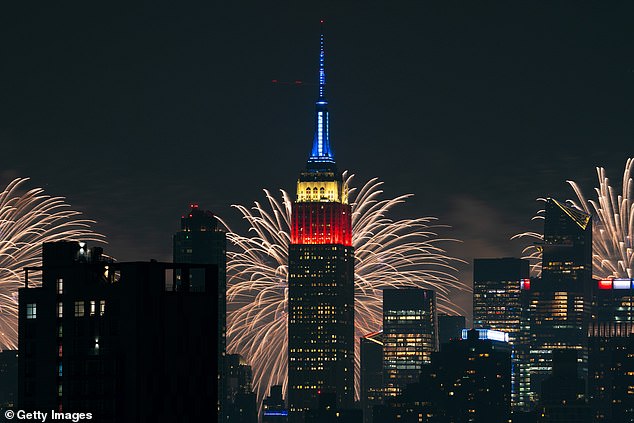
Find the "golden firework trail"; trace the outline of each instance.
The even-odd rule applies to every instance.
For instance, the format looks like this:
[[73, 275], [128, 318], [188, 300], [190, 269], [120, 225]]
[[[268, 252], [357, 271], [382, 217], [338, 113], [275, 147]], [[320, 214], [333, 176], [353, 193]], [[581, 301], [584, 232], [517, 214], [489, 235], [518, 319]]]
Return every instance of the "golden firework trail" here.
[[[573, 181], [567, 180], [575, 193], [578, 199], [566, 201], [572, 206], [593, 216], [593, 276], [600, 278], [634, 278], [634, 252], [633, 248], [634, 232], [634, 199], [632, 177], [632, 173], [634, 169], [634, 158], [629, 158], [626, 163], [622, 180], [622, 189], [620, 193], [611, 184], [603, 167], [597, 167], [598, 185], [595, 189], [596, 199], [587, 200], [578, 184]], [[530, 245], [523, 250], [524, 257], [530, 260], [534, 275], [541, 274], [541, 251], [538, 245]], [[542, 240], [544, 235], [536, 232], [525, 232], [512, 238], [528, 237], [529, 239]], [[544, 210], [540, 210], [533, 219], [538, 220], [543, 219]], [[540, 197], [539, 201], [546, 201]]]
[[104, 236], [94, 232], [89, 228], [96, 222], [80, 218], [81, 213], [70, 209], [63, 197], [54, 197], [44, 194], [43, 188], [23, 189], [29, 178], [17, 178], [8, 184], [0, 196], [0, 350], [17, 348], [18, 310], [18, 289], [24, 285], [22, 268], [40, 265], [42, 244], [46, 242], [52, 242], [64, 240], [91, 241], [104, 242]]

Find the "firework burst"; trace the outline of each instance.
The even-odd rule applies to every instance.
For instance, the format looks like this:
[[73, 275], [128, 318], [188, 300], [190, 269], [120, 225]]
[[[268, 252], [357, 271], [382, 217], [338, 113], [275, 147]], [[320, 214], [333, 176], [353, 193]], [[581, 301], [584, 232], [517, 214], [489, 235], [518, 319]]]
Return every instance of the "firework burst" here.
[[18, 290], [23, 284], [23, 267], [40, 265], [42, 243], [65, 240], [104, 241], [104, 237], [89, 230], [93, 221], [78, 218], [81, 213], [70, 209], [62, 197], [52, 197], [45, 194], [42, 188], [36, 188], [23, 192], [23, 186], [29, 178], [18, 178], [9, 183], [0, 196], [0, 350], [17, 348], [18, 305], [17, 298]]
[[[634, 253], [633, 249], [634, 231], [634, 202], [632, 175], [634, 168], [634, 158], [629, 158], [626, 163], [622, 181], [622, 191], [619, 195], [618, 190], [611, 186], [604, 167], [597, 167], [598, 185], [594, 190], [597, 195], [596, 199], [587, 200], [578, 184], [573, 181], [568, 181], [578, 199], [566, 201], [572, 206], [593, 216], [593, 275], [600, 278], [634, 278]], [[539, 274], [541, 270], [541, 252], [537, 246], [529, 246], [524, 249], [525, 258], [529, 259], [535, 274]], [[543, 235], [536, 232], [525, 232], [513, 238], [526, 237], [539, 240], [543, 240]], [[543, 219], [544, 210], [540, 210], [533, 219]]]
[[[228, 264], [229, 286], [227, 294], [228, 310], [228, 350], [241, 353], [253, 367], [253, 384], [259, 398], [263, 398], [270, 385], [281, 384], [286, 392], [287, 372], [287, 290], [289, 234], [292, 200], [285, 191], [281, 191], [281, 201], [265, 190], [267, 204], [256, 202], [254, 207], [236, 206], [250, 226], [248, 237], [229, 231], [228, 238], [237, 251], [228, 252]], [[384, 200], [381, 181], [374, 178], [357, 190], [350, 189], [350, 201], [352, 205], [353, 245], [355, 249], [355, 339], [358, 344], [359, 337], [382, 328], [382, 288], [413, 287], [433, 289], [437, 292], [438, 310], [446, 312], [465, 313], [449, 300], [453, 290], [472, 290], [469, 286], [460, 282], [453, 264], [461, 261], [447, 255], [441, 244], [452, 240], [438, 238], [435, 230], [441, 227], [433, 217], [393, 220], [387, 217], [395, 206], [404, 202], [410, 194]], [[358, 394], [359, 348], [356, 344], [355, 362], [356, 390]], [[349, 186], [353, 175], [343, 174]]]

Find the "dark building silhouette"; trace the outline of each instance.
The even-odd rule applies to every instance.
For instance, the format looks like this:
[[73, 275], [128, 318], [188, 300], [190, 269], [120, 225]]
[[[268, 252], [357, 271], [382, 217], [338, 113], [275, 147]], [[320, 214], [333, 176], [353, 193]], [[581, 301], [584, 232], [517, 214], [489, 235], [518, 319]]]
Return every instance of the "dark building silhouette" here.
[[374, 422], [431, 423], [507, 423], [510, 416], [511, 347], [504, 339], [508, 339], [502, 332], [480, 329], [466, 331], [466, 339], [450, 341], [442, 346], [440, 351], [432, 354], [431, 363], [423, 366], [419, 382], [409, 384], [400, 396], [389, 398], [384, 406], [375, 407]]
[[14, 350], [5, 350], [0, 352], [0, 409], [12, 408], [17, 404], [18, 381], [18, 351]]
[[324, 43], [322, 34], [321, 41], [319, 75], [319, 94], [316, 104], [316, 126], [312, 151], [305, 170], [300, 173], [297, 185], [297, 196], [292, 208], [288, 287], [288, 391], [290, 422], [301, 421], [304, 410], [316, 410], [319, 392], [336, 394], [338, 408], [345, 409], [352, 407], [354, 392], [354, 252], [352, 245], [351, 207], [348, 203], [348, 189], [336, 167], [329, 140], [328, 105], [325, 94]]
[[286, 423], [288, 420], [288, 413], [283, 396], [282, 385], [273, 385], [270, 390], [270, 395], [263, 400], [263, 414], [262, 423]]
[[513, 347], [512, 362], [512, 394], [511, 399], [513, 407], [526, 408], [529, 404], [530, 380], [528, 362], [528, 348], [520, 342], [522, 324], [522, 293], [525, 287], [530, 284], [528, 260], [513, 258], [494, 258], [490, 259], [474, 259], [474, 273], [473, 318], [475, 328], [486, 328], [506, 332], [509, 336], [509, 344]]
[[252, 388], [252, 369], [240, 354], [230, 354], [226, 356], [226, 384], [227, 400], [225, 404], [225, 408], [226, 420], [231, 423], [256, 423], [258, 418], [257, 409], [257, 400]]
[[437, 318], [438, 322], [439, 345], [446, 343], [453, 339], [460, 339], [462, 331], [466, 327], [466, 320], [465, 316], [441, 314], [439, 314]]
[[585, 379], [587, 375], [587, 358], [588, 352], [587, 333], [592, 311], [591, 306], [592, 262], [592, 221], [588, 214], [568, 206], [550, 197], [546, 203], [544, 225], [544, 237], [542, 247], [542, 274], [540, 279], [531, 280], [530, 289], [525, 291], [528, 323], [530, 334], [530, 358], [531, 392], [534, 400], [539, 392], [541, 383], [552, 371], [552, 350], [563, 349], [573, 349], [578, 351], [579, 369], [579, 376]]
[[[43, 244], [42, 268], [25, 268], [25, 286], [19, 290], [19, 408], [30, 410], [54, 410], [58, 412], [92, 412], [94, 422], [148, 422], [166, 421], [195, 422], [213, 419], [217, 414], [217, 294], [217, 269], [215, 265], [200, 266], [151, 262], [115, 263], [103, 256], [101, 248], [88, 249], [83, 242], [57, 242]], [[188, 272], [193, 267], [205, 270], [204, 285], [194, 291], [189, 289]], [[166, 290], [167, 274], [173, 275], [175, 270], [183, 273], [182, 284], [169, 283]], [[35, 287], [29, 283], [29, 274], [42, 271], [42, 287]]]
[[383, 332], [376, 332], [361, 337], [360, 342], [360, 369], [361, 407], [363, 411], [364, 419], [365, 423], [373, 423], [372, 411], [374, 406], [382, 404], [383, 400], [383, 391], [384, 387], [383, 376]]
[[614, 353], [612, 363], [613, 375], [612, 396], [612, 422], [634, 422], [634, 334], [630, 334], [625, 345], [618, 346], [614, 349]]
[[632, 368], [634, 325], [634, 280], [627, 278], [615, 278], [595, 281], [593, 298], [596, 305], [596, 312], [589, 329], [588, 396], [595, 421], [600, 422], [621, 421], [625, 422], [634, 421], [634, 388], [634, 368]]
[[585, 391], [585, 380], [578, 377], [577, 350], [554, 350], [552, 354], [552, 374], [542, 382], [541, 395], [538, 416], [538, 423], [592, 423], [592, 414], [586, 400]]
[[436, 296], [433, 290], [410, 288], [401, 289], [383, 289], [383, 352], [384, 396], [395, 396], [401, 393], [407, 384], [418, 381], [422, 366], [430, 362], [432, 353], [438, 349], [436, 313]]
[[[218, 378], [219, 404], [219, 411], [221, 415], [227, 415], [223, 411], [228, 400], [226, 384], [226, 366], [224, 362], [226, 354], [226, 233], [219, 227], [217, 218], [209, 211], [202, 211], [197, 204], [192, 204], [188, 213], [181, 217], [181, 228], [173, 237], [173, 262], [178, 263], [212, 264], [217, 266], [218, 272], [217, 284], [218, 310], [217, 322], [218, 344], [217, 352], [219, 373]], [[204, 285], [204, 269], [190, 269], [189, 282], [191, 290], [197, 290]], [[176, 275], [176, 284], [182, 283], [182, 274], [177, 270]]]
[[338, 406], [338, 401], [336, 393], [320, 392], [318, 394], [318, 408], [306, 411], [305, 423], [363, 423], [363, 415], [361, 410], [357, 409], [343, 409]]

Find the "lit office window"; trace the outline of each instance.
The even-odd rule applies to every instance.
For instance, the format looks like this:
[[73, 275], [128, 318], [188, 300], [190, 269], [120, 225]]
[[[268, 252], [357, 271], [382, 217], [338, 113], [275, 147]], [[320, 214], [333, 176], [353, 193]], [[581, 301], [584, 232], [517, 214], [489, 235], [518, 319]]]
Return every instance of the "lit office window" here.
[[37, 316], [37, 308], [36, 303], [28, 303], [26, 307], [26, 318], [29, 319], [35, 319]]
[[84, 315], [84, 301], [75, 301], [74, 309], [74, 313], [75, 317], [83, 317]]

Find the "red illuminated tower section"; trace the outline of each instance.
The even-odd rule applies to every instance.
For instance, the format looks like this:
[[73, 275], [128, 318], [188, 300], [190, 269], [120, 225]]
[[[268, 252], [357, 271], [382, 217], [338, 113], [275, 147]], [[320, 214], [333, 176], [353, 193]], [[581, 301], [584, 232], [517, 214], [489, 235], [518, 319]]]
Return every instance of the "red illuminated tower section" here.
[[305, 170], [301, 172], [298, 180], [296, 200], [293, 204], [291, 227], [291, 243], [289, 248], [288, 313], [288, 390], [290, 422], [303, 422], [305, 413], [317, 410], [319, 394], [336, 394], [338, 408], [352, 407], [354, 395], [354, 251], [352, 245], [351, 209], [348, 203], [348, 189], [336, 167], [329, 140], [327, 103], [325, 96], [324, 44], [321, 36], [319, 76], [319, 95], [316, 104], [316, 124], [312, 151]]

